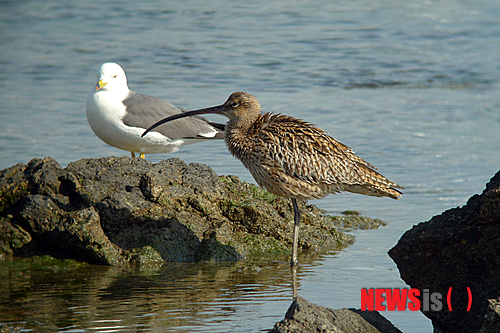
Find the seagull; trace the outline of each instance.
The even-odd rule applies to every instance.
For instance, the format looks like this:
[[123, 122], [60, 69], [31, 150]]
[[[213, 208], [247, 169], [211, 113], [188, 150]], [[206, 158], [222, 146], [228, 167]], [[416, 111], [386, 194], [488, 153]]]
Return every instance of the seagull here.
[[117, 148], [131, 152], [132, 158], [135, 158], [135, 153], [139, 153], [141, 158], [145, 158], [145, 154], [158, 153], [169, 153], [178, 151], [181, 146], [209, 139], [223, 139], [224, 124], [212, 122], [202, 117], [192, 117], [186, 118], [177, 123], [167, 124], [156, 129], [143, 139], [141, 135], [149, 125], [169, 116], [182, 113], [186, 111], [166, 101], [153, 96], [139, 93], [129, 90], [126, 75], [122, 67], [115, 63], [104, 63], [100, 68], [97, 74], [97, 83], [88, 96], [86, 107], [86, 112], [88, 123], [95, 134], [106, 143]]

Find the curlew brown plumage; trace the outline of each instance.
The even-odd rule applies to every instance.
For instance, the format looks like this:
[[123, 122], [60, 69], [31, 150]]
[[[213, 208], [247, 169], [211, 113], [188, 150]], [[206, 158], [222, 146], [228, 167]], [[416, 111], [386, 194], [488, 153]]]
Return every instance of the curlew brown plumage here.
[[291, 199], [294, 210], [294, 235], [291, 264], [297, 264], [298, 238], [300, 215], [297, 200], [303, 201], [322, 198], [329, 194], [345, 191], [367, 195], [399, 199], [402, 194], [398, 189], [403, 188], [377, 172], [377, 168], [356, 155], [352, 149], [330, 136], [323, 130], [308, 122], [284, 115], [269, 113], [261, 114], [261, 105], [255, 97], [243, 92], [234, 92], [223, 105], [177, 114], [164, 119], [151, 126], [144, 132], [143, 136], [156, 127], [166, 122], [188, 116], [211, 113], [221, 114], [229, 118], [224, 131], [224, 139], [231, 154], [240, 160], [250, 172], [257, 183], [276, 195]]

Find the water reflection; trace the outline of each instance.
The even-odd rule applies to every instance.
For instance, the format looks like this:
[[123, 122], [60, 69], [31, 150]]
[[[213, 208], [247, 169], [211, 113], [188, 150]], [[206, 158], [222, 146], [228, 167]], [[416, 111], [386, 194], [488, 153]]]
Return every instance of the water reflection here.
[[[265, 327], [270, 330], [276, 321], [281, 320], [292, 300], [292, 272], [288, 263], [289, 257], [280, 258], [233, 262], [167, 263], [160, 267], [145, 268], [128, 271], [106, 266], [72, 265], [69, 261], [62, 265], [37, 263], [37, 259], [26, 259], [0, 264], [0, 284], [1, 288], [0, 307], [0, 322], [10, 327], [19, 326], [21, 332], [35, 331], [40, 332], [114, 332], [147, 330], [156, 332], [185, 331], [229, 331], [233, 325], [235, 316], [239, 316], [238, 326], [246, 326], [250, 331]], [[301, 256], [301, 265], [298, 269], [296, 284], [299, 289], [301, 269], [313, 266], [321, 255]], [[257, 323], [251, 318], [261, 318]]]

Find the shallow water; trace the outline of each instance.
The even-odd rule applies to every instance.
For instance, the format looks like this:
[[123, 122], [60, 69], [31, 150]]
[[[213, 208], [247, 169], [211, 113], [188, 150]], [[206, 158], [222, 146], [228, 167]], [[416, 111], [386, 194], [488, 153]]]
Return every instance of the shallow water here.
[[[196, 2], [145, 2], [137, 3], [74, 1], [60, 2], [8, 1], [0, 2], [0, 148], [2, 152], [1, 169], [36, 157], [52, 156], [63, 166], [78, 159], [115, 155], [121, 156], [129, 154], [104, 144], [91, 131], [85, 119], [85, 99], [95, 83], [97, 69], [105, 61], [116, 61], [126, 69], [130, 89], [160, 97], [188, 109], [221, 104], [232, 91], [244, 90], [258, 97], [265, 111], [281, 112], [316, 123], [380, 169], [383, 174], [407, 188], [401, 201], [348, 194], [334, 195], [313, 203], [334, 214], [348, 209], [389, 222], [380, 230], [356, 231], [356, 244], [341, 252], [303, 260], [299, 272], [299, 294], [312, 302], [329, 307], [360, 307], [360, 288], [397, 288], [406, 287], [387, 252], [407, 229], [447, 209], [464, 204], [470, 196], [480, 192], [499, 167], [500, 118], [499, 71], [500, 8], [495, 1], [414, 1], [410, 3], [359, 0], [330, 2], [280, 1], [239, 4], [228, 1]], [[285, 264], [264, 260], [254, 263], [168, 264], [158, 270], [125, 272], [111, 268], [96, 267], [54, 273], [43, 269], [2, 267], [0, 322], [21, 327], [23, 331], [46, 332], [192, 331], [215, 332], [268, 330], [283, 317], [291, 301], [290, 271]], [[227, 151], [222, 141], [189, 145], [176, 154], [147, 155], [153, 163], [173, 156], [210, 165], [218, 174], [233, 174], [253, 183], [250, 174]], [[429, 321], [417, 311], [382, 313], [404, 332], [432, 331]]]

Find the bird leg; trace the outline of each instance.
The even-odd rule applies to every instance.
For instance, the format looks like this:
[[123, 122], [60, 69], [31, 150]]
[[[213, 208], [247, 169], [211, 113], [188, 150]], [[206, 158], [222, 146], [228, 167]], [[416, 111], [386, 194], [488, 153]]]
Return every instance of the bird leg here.
[[292, 201], [294, 212], [294, 226], [293, 243], [291, 263], [291, 266], [299, 265], [298, 264], [297, 256], [298, 252], [298, 241], [299, 227], [301, 214], [297, 204], [297, 202], [295, 198], [293, 198]]
[[297, 266], [299, 265], [293, 265], [295, 266], [291, 266], [292, 276], [292, 295], [294, 300], [297, 299], [298, 295], [298, 289], [297, 270]]
[[[145, 159], [145, 154], [141, 152], [138, 154], [140, 154], [139, 157], [143, 159]], [[131, 152], [131, 154], [132, 158], [136, 158], [136, 156], [134, 152]]]

